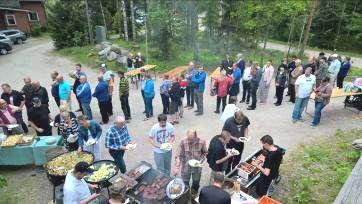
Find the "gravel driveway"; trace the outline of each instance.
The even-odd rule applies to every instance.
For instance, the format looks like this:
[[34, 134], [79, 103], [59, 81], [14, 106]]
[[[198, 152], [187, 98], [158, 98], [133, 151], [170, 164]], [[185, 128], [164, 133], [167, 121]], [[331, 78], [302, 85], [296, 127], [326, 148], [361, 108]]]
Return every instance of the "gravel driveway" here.
[[[309, 128], [309, 122], [312, 118], [305, 116], [306, 122], [300, 123], [292, 124], [291, 120], [292, 104], [287, 102], [278, 107], [273, 106], [273, 97], [275, 92], [274, 88], [269, 95], [270, 97], [267, 105], [260, 106], [254, 111], [248, 111], [245, 104], [237, 104], [249, 118], [251, 124], [249, 128], [249, 134], [252, 138], [246, 145], [243, 155], [245, 157], [251, 154], [260, 147], [258, 140], [261, 136], [268, 134], [274, 137], [275, 143], [285, 148], [289, 151], [299, 144], [321, 135], [331, 134], [337, 129], [343, 130], [362, 127], [362, 114], [358, 115], [343, 109], [342, 98], [332, 99], [330, 104], [325, 108], [321, 125], [316, 128]], [[22, 77], [29, 76], [34, 80], [39, 80], [43, 86], [50, 90], [50, 71], [57, 70], [65, 76], [73, 70], [73, 65], [76, 63], [64, 58], [56, 56], [53, 52], [53, 47], [52, 42], [48, 39], [31, 39], [20, 49], [16, 49], [13, 53], [6, 56], [0, 56], [0, 79], [1, 83], [8, 83], [15, 89], [19, 90], [23, 86]], [[130, 103], [133, 121], [128, 124], [130, 133], [138, 144], [137, 149], [131, 152], [126, 153], [125, 157], [128, 168], [132, 168], [138, 161], [143, 160], [153, 163], [153, 155], [151, 146], [147, 140], [148, 131], [156, 121], [156, 117], [146, 122], [142, 121], [143, 117], [143, 104], [139, 90], [130, 90]], [[176, 127], [176, 143], [177, 145], [187, 129], [193, 127], [197, 129], [198, 135], [209, 143], [210, 139], [221, 131], [222, 125], [219, 119], [219, 115], [213, 114], [217, 100], [206, 91], [204, 97], [204, 106], [205, 114], [201, 117], [195, 117], [193, 111], [186, 111], [184, 117]], [[96, 70], [85, 67], [84, 70], [88, 75], [89, 80], [93, 89], [95, 87], [97, 72]], [[154, 111], [156, 115], [162, 111], [161, 99], [157, 90], [154, 102]], [[113, 100], [115, 115], [122, 114], [120, 102], [118, 99], [118, 94], [114, 94]], [[100, 115], [96, 100], [93, 100], [91, 105], [95, 119], [100, 120]], [[54, 101], [50, 96], [50, 108], [53, 115], [58, 112]], [[205, 167], [203, 173], [203, 185], [208, 180], [209, 168]], [[50, 194], [49, 188], [45, 186], [39, 186], [39, 192], [49, 192], [49, 196], [45, 196], [45, 199], [49, 198]], [[103, 158], [110, 158], [108, 153], [103, 145]], [[44, 196], [38, 193], [40, 200], [45, 203]], [[308, 106], [310, 112], [314, 110], [312, 103]], [[115, 86], [115, 93], [118, 93], [118, 86]], [[210, 79], [207, 79], [207, 87], [209, 87]], [[158, 87], [159, 80], [157, 78], [156, 87]], [[103, 127], [104, 131], [108, 127]], [[43, 177], [39, 179], [47, 179]], [[118, 77], [116, 81], [118, 84]]]

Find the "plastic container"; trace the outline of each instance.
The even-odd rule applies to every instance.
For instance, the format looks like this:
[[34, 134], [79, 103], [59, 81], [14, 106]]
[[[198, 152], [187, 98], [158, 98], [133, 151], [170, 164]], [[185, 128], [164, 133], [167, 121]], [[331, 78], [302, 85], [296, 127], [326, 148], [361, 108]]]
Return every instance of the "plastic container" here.
[[259, 204], [282, 204], [282, 203], [271, 198], [265, 195], [259, 200]]

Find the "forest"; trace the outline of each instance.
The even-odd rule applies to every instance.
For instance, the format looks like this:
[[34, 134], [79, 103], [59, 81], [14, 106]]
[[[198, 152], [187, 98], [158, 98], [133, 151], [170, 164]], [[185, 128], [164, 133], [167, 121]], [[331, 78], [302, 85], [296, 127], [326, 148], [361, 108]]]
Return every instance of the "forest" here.
[[348, 0], [341, 1], [305, 0], [205, 0], [202, 1], [188, 0], [95, 0], [70, 1], [66, 0], [52, 0], [47, 2], [47, 9], [49, 20], [49, 30], [57, 48], [62, 48], [88, 45], [94, 43], [95, 26], [105, 26], [107, 31], [108, 35], [117, 34], [125, 41], [130, 41], [135, 46], [147, 47], [150, 57], [163, 61], [171, 59], [185, 52], [196, 61], [207, 61], [202, 53], [224, 56], [225, 53], [247, 50], [252, 52], [256, 55], [264, 55], [263, 44], [270, 40], [277, 40], [287, 43], [289, 48], [286, 55], [290, 56], [289, 50], [293, 47], [297, 55], [302, 56], [307, 46], [315, 47], [324, 50], [348, 51], [361, 54], [362, 48], [362, 7], [360, 1]]

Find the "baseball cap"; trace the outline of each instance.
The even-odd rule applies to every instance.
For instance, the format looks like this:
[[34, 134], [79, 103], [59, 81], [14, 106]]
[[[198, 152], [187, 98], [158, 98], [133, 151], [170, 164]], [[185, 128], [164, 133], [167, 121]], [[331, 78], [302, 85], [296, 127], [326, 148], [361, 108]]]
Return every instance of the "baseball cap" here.
[[91, 173], [94, 171], [88, 167], [90, 167], [90, 165], [88, 163], [84, 162], [80, 162], [76, 164], [74, 168], [75, 172], [86, 173]]

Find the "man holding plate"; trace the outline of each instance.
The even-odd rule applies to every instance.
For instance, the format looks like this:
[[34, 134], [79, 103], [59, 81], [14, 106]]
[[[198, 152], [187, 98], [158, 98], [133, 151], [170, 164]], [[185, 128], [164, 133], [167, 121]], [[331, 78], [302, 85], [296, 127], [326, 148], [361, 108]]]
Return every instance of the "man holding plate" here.
[[78, 142], [79, 146], [78, 151], [85, 150], [93, 153], [95, 158], [95, 162], [101, 159], [101, 154], [99, 140], [102, 134], [102, 128], [99, 123], [94, 120], [87, 120], [87, 117], [83, 115], [79, 115], [77, 118], [79, 124], [78, 133], [79, 139], [78, 137]]
[[[186, 138], [182, 139], [178, 147], [176, 157], [175, 155], [176, 165], [175, 174], [180, 174], [185, 184], [189, 184], [192, 190], [192, 193], [197, 194], [201, 177], [202, 167], [202, 162], [205, 158], [207, 153], [206, 145], [205, 141], [198, 137], [195, 129], [189, 129], [186, 133]], [[191, 175], [193, 180], [190, 182]], [[192, 187], [191, 185], [192, 182]]]
[[175, 138], [174, 131], [174, 127], [171, 123], [167, 122], [167, 115], [161, 113], [158, 117], [158, 123], [154, 125], [153, 126], [150, 131], [149, 135], [149, 139], [150, 143], [154, 146], [153, 150], [154, 154], [154, 159], [156, 164], [157, 170], [169, 176], [171, 168], [172, 150], [172, 142], [173, 144]]
[[233, 149], [233, 148], [239, 152], [239, 154], [235, 155], [236, 156], [230, 158], [229, 161], [228, 166], [226, 170], [226, 173], [228, 173], [239, 164], [244, 147], [244, 143], [247, 141], [248, 137], [248, 127], [250, 123], [249, 119], [242, 113], [243, 112], [239, 110], [235, 112], [233, 117], [231, 117], [225, 121], [223, 128], [223, 130], [230, 132], [231, 136], [231, 138], [227, 145], [228, 150], [229, 149]]

